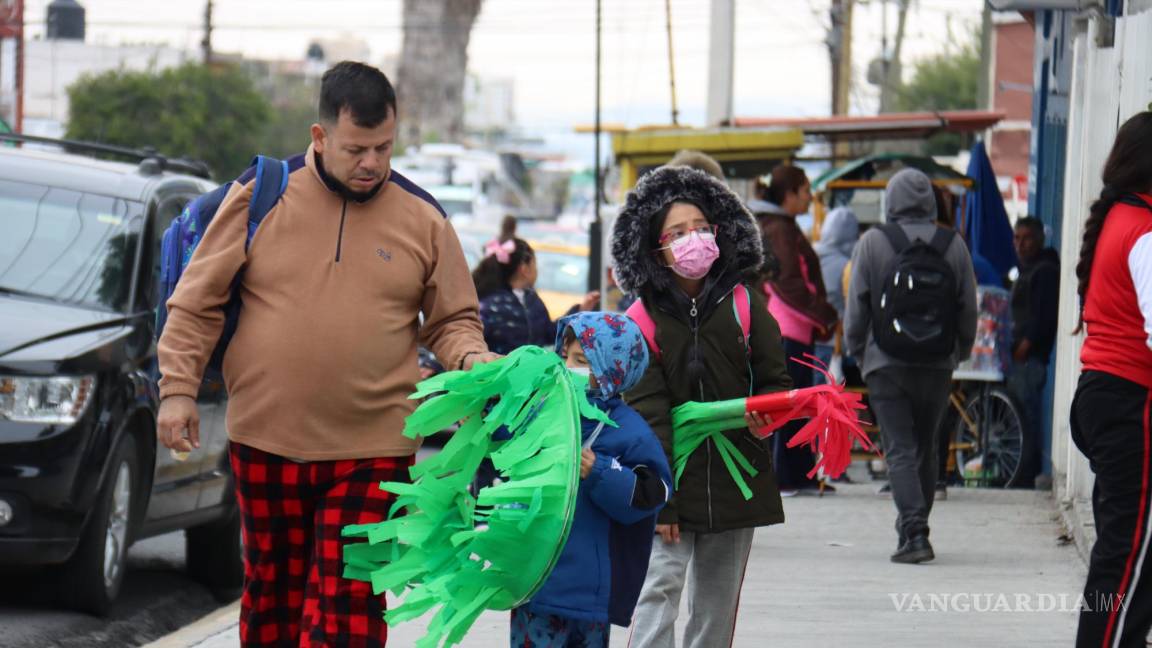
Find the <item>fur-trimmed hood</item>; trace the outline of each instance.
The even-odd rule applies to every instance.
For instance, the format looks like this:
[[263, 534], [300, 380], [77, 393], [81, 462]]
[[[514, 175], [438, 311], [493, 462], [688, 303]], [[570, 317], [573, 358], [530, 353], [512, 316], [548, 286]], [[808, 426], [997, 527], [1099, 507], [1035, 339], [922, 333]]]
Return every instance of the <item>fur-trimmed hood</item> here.
[[726, 272], [754, 275], [764, 264], [760, 228], [739, 197], [724, 184], [701, 171], [688, 167], [660, 167], [644, 176], [628, 194], [624, 206], [616, 219], [612, 234], [611, 250], [616, 281], [626, 293], [639, 294], [646, 289], [661, 291], [670, 290], [674, 285], [671, 271], [661, 264], [658, 256], [652, 253], [649, 236], [653, 216], [670, 203], [680, 201], [692, 203], [702, 210], [710, 222], [719, 228], [717, 240], [721, 255], [710, 274]]

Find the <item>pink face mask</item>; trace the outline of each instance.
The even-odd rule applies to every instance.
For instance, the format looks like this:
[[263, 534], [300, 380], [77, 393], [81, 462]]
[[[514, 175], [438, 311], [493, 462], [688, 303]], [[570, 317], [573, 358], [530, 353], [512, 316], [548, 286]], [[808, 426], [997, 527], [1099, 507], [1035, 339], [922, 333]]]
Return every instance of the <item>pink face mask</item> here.
[[678, 275], [687, 279], [700, 279], [706, 275], [719, 255], [719, 250], [715, 241], [715, 235], [711, 232], [693, 232], [672, 241], [668, 247], [672, 252], [674, 259], [671, 269]]

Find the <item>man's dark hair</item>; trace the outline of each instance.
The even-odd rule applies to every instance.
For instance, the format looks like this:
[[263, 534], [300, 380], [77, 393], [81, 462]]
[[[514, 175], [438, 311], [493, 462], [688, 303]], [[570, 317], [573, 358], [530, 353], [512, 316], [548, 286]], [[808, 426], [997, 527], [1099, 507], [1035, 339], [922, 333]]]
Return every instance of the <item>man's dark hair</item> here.
[[1042, 241], [1045, 239], [1044, 223], [1038, 218], [1032, 216], [1028, 216], [1018, 219], [1015, 225], [1016, 228], [1024, 227], [1032, 230], [1035, 235]]
[[359, 62], [343, 61], [326, 71], [322, 78], [319, 106], [319, 118], [322, 123], [335, 124], [343, 111], [348, 110], [355, 125], [365, 128], [375, 128], [389, 116], [389, 111], [395, 114], [397, 105], [394, 88], [386, 76], [379, 69]]

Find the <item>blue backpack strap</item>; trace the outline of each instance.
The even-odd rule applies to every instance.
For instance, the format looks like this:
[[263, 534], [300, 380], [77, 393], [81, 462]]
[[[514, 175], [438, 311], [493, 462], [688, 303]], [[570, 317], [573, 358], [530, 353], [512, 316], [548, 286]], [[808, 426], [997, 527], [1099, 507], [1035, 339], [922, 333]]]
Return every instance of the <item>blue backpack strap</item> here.
[[256, 169], [253, 193], [249, 207], [248, 233], [246, 243], [246, 249], [263, 220], [272, 209], [286, 190], [289, 176], [288, 162], [273, 158], [259, 155], [254, 158], [253, 163]]

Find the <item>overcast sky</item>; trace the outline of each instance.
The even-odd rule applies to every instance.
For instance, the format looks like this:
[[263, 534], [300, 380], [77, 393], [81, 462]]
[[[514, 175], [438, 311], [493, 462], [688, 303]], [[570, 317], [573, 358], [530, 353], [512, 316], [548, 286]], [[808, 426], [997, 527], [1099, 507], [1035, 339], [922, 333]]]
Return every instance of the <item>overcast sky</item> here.
[[[470, 67], [477, 75], [514, 78], [517, 119], [528, 128], [554, 131], [593, 122], [595, 0], [486, 0], [471, 38]], [[734, 101], [736, 116], [824, 115], [829, 113], [829, 57], [824, 42], [829, 0], [736, 0], [736, 61]], [[215, 0], [215, 49], [263, 58], [301, 58], [310, 38], [353, 34], [369, 42], [375, 62], [401, 49], [401, 0]], [[603, 0], [603, 120], [631, 125], [670, 121], [670, 97], [664, 0]], [[200, 48], [203, 0], [80, 0], [87, 10], [90, 43], [159, 42], [190, 49]], [[706, 104], [709, 0], [672, 0], [676, 84], [682, 123], [702, 125]], [[958, 39], [979, 22], [981, 0], [912, 0], [904, 52], [907, 69], [916, 59], [948, 48], [949, 27]], [[852, 112], [866, 115], [875, 111], [875, 91], [862, 80], [866, 62], [880, 53], [882, 3], [872, 0], [856, 7], [853, 55], [857, 80]], [[47, 0], [27, 0], [28, 38], [42, 35]], [[895, 33], [895, 1], [888, 6], [889, 38]]]

